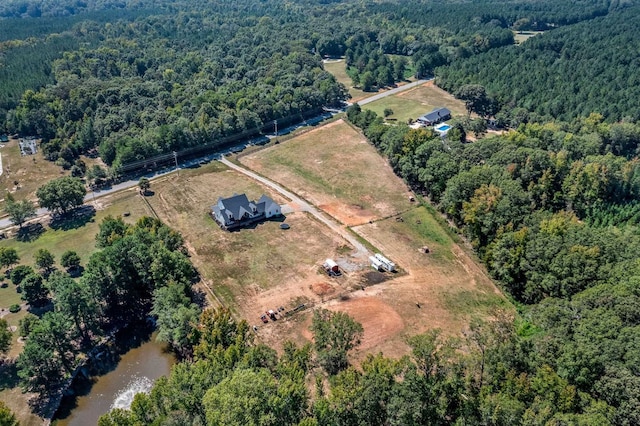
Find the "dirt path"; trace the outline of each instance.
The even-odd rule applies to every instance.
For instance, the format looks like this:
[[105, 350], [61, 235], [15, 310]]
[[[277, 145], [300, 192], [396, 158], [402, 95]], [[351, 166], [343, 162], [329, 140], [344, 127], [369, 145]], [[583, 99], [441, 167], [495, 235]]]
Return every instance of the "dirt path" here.
[[366, 247], [361, 243], [346, 229], [326, 216], [313, 206], [298, 196], [272, 181], [245, 168], [237, 165], [231, 162], [222, 156], [218, 161], [224, 164], [230, 168], [246, 175], [278, 192], [290, 200], [298, 206], [301, 211], [307, 212], [326, 225], [335, 232], [340, 235], [356, 249], [355, 257], [365, 258], [369, 257], [370, 253]]

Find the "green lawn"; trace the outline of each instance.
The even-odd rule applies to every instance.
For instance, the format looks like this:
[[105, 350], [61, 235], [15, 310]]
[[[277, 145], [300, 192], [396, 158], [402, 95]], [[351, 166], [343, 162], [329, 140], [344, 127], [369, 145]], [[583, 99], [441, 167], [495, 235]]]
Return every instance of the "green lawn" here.
[[344, 60], [341, 60], [337, 62], [332, 62], [324, 63], [325, 70], [332, 74], [336, 78], [338, 82], [342, 83], [348, 90], [352, 98], [352, 101], [362, 99], [373, 95], [376, 93], [365, 92], [359, 89], [354, 88], [352, 81], [346, 71], [346, 64]]
[[390, 96], [384, 98], [366, 105], [362, 108], [373, 110], [381, 117], [385, 109], [390, 108], [394, 113], [387, 118], [394, 119], [398, 122], [406, 122], [410, 119], [414, 120], [436, 108], [445, 107], [451, 110], [453, 116], [460, 116], [466, 114], [464, 103], [456, 99], [449, 93], [437, 87], [432, 83], [428, 83], [397, 94]]
[[410, 119], [414, 120], [433, 109], [418, 101], [394, 96], [389, 96], [366, 105], [362, 108], [374, 111], [379, 116], [384, 117], [384, 109], [391, 109], [394, 113], [386, 118], [389, 119], [399, 122], [406, 122]]

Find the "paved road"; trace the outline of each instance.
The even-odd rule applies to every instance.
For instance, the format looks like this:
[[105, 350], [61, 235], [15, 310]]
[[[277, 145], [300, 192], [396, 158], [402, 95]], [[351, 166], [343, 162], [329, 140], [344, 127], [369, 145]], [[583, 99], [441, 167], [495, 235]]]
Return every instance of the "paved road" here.
[[221, 156], [219, 161], [229, 167], [254, 179], [278, 192], [299, 206], [301, 210], [309, 213], [340, 235], [352, 245], [356, 248], [357, 252], [356, 256], [366, 258], [371, 254], [365, 246], [361, 243], [345, 228], [328, 217], [313, 206], [296, 195], [276, 183], [245, 168], [232, 163], [223, 156]]
[[359, 101], [357, 103], [362, 106], [369, 103], [374, 102], [385, 97], [404, 91], [423, 84], [434, 79], [432, 78], [428, 79], [424, 79], [415, 81], [375, 95]]

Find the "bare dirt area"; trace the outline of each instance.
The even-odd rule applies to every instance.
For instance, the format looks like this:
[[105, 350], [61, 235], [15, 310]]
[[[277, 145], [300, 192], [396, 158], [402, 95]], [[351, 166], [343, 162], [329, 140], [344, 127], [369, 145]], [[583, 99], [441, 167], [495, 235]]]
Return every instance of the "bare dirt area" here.
[[239, 158], [240, 162], [246, 166], [283, 185], [315, 205], [345, 225], [354, 226], [394, 215], [411, 207], [409, 200], [411, 193], [404, 183], [394, 175], [392, 170], [363, 136], [342, 120], [338, 120], [283, 143]]
[[[458, 336], [465, 330], [471, 317], [490, 317], [496, 309], [511, 309], [509, 304], [466, 248], [457, 244], [434, 217], [432, 212], [423, 207], [417, 207], [404, 213], [402, 223], [393, 218], [356, 227], [355, 231], [377, 247], [402, 270], [396, 274], [367, 271], [360, 274], [361, 283], [369, 282], [367, 286], [341, 294], [315, 306], [347, 313], [363, 325], [364, 335], [360, 346], [353, 356], [357, 363], [369, 353], [383, 352], [386, 356], [401, 357], [411, 350], [406, 343], [408, 337], [438, 328], [447, 335]], [[312, 340], [309, 328], [311, 322], [311, 312], [307, 311], [285, 319], [279, 324], [273, 324], [258, 333], [271, 344], [277, 345], [288, 338], [301, 343]], [[429, 254], [421, 250], [425, 246], [429, 248]]]

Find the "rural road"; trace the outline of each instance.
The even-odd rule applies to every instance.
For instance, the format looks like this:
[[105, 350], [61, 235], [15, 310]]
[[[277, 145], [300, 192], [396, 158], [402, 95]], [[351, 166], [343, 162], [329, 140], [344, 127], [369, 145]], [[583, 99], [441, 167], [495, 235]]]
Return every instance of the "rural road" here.
[[356, 257], [367, 257], [371, 255], [366, 247], [361, 243], [346, 229], [334, 221], [330, 219], [313, 206], [296, 195], [276, 183], [245, 168], [232, 163], [223, 156], [221, 156], [218, 161], [235, 170], [246, 175], [259, 182], [271, 188], [284, 196], [299, 206], [302, 211], [308, 212], [335, 232], [342, 236], [346, 240], [357, 250]]
[[[87, 193], [84, 199], [85, 204], [91, 203], [97, 198], [137, 186], [139, 180], [133, 179], [112, 186], [108, 188]], [[225, 161], [223, 156], [227, 153], [233, 152], [239, 147], [243, 148], [256, 142], [259, 139], [251, 139], [249, 140], [220, 152], [210, 154], [206, 156], [180, 163], [180, 167], [191, 167], [203, 161], [211, 161], [215, 159], [221, 158]], [[318, 211], [314, 207], [301, 200], [301, 206], [305, 205], [309, 207], [311, 213], [316, 212], [315, 216], [332, 228], [336, 226], [335, 230], [357, 247], [359, 252], [361, 245], [364, 254], [369, 252], [363, 246], [344, 229], [332, 221], [327, 219]], [[365, 99], [358, 102], [358, 104], [363, 105], [412, 88], [430, 81], [431, 79], [417, 81], [403, 85]], [[337, 110], [330, 113], [326, 113], [313, 118], [308, 119], [301, 123], [279, 130], [277, 135], [266, 135], [270, 139], [291, 132], [300, 127], [307, 125], [315, 125], [330, 116], [334, 115], [340, 111]], [[265, 179], [265, 184], [275, 189], [279, 192], [293, 200], [299, 200], [299, 197], [285, 190], [272, 182]], [[143, 175], [145, 177], [152, 179], [158, 178], [169, 174], [175, 172], [180, 169], [170, 168]], [[8, 218], [4, 218], [0, 220], [0, 230], [12, 226], [12, 222]], [[35, 219], [46, 215], [50, 212], [44, 208], [37, 208]], [[249, 171], [238, 167], [243, 173], [248, 172], [253, 174], [257, 180], [263, 179]], [[285, 192], [291, 195], [286, 195]]]

